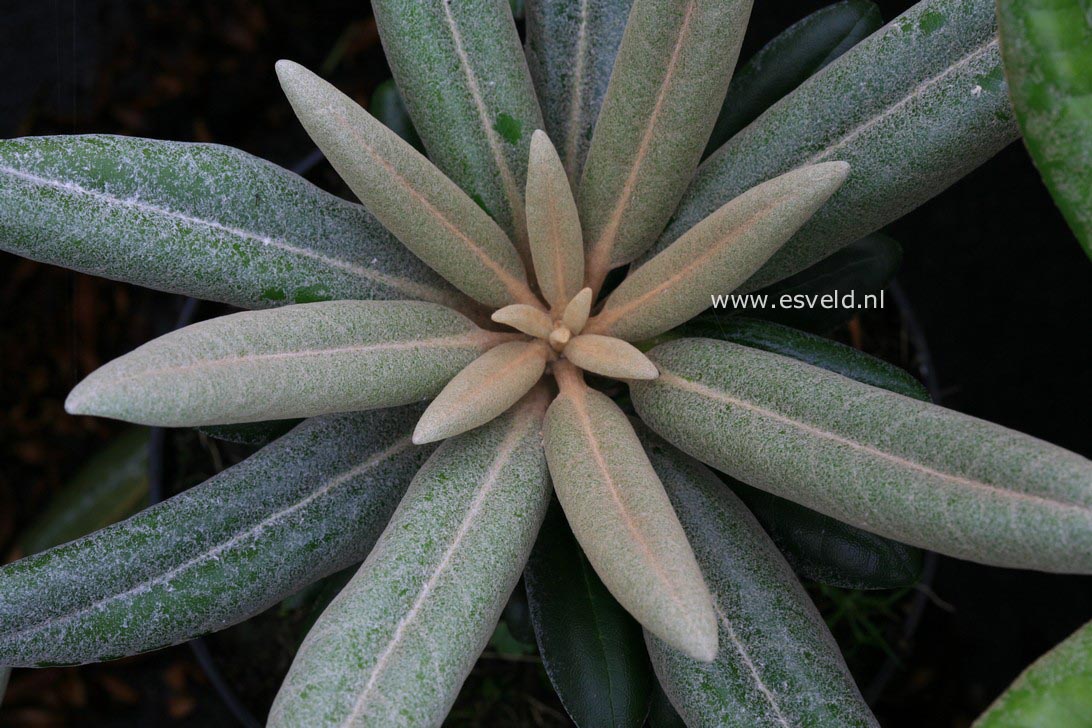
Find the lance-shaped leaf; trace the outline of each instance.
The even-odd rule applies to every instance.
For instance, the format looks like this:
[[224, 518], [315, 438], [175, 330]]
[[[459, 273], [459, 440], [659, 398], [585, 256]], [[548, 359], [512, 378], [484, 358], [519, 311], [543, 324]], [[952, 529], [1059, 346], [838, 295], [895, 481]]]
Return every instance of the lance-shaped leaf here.
[[333, 86], [301, 66], [288, 61], [278, 61], [277, 71], [280, 83], [302, 125], [366, 208], [417, 256], [467, 295], [494, 308], [517, 302], [534, 304], [538, 301], [530, 291], [520, 259], [504, 232], [477, 204], [421, 154]]
[[505, 335], [482, 331], [460, 314], [435, 304], [400, 301], [337, 301], [291, 306], [273, 310], [238, 313], [199, 323], [163, 336], [96, 370], [71, 392], [65, 404], [69, 413], [95, 415], [160, 426], [189, 426], [257, 421], [397, 406], [433, 397], [452, 377]]
[[635, 341], [652, 337], [687, 321], [709, 307], [712, 294], [730, 292], [747, 279], [826, 202], [845, 180], [850, 168], [844, 162], [828, 162], [792, 171], [755, 187], [722, 207], [630, 275], [611, 293], [599, 314], [588, 323], [587, 331]]
[[639, 625], [614, 599], [593, 570], [568, 526], [561, 508], [554, 502], [547, 514], [524, 574], [535, 635], [546, 671], [565, 708], [578, 727], [589, 728], [604, 726], [641, 728], [649, 712], [649, 698], [653, 680]]
[[148, 463], [149, 431], [136, 427], [118, 437], [88, 461], [64, 487], [50, 503], [48, 508], [35, 520], [19, 538], [18, 543], [23, 554], [33, 554], [80, 537], [130, 516], [148, 503]]
[[706, 155], [711, 154], [769, 107], [884, 24], [879, 9], [871, 0], [843, 0], [822, 8], [793, 24], [768, 43], [734, 74], [723, 104], [705, 151]]
[[640, 350], [625, 341], [616, 338], [591, 334], [575, 336], [564, 348], [564, 356], [583, 370], [609, 377], [623, 379], [651, 379], [657, 376], [657, 369]]
[[558, 146], [566, 172], [574, 185], [580, 178], [593, 130], [608, 84], [633, 0], [579, 0], [575, 3], [567, 0], [534, 0], [528, 5], [526, 23], [527, 31], [526, 52], [528, 64], [541, 105], [546, 129]]
[[580, 333], [586, 324], [590, 313], [593, 293], [590, 288], [585, 287], [567, 304], [563, 313], [562, 321], [573, 333]]
[[432, 160], [500, 224], [525, 256], [528, 252], [523, 197], [531, 132], [544, 126], [512, 14], [506, 0], [480, 0], [476, 2], [420, 2], [416, 0], [374, 0], [372, 5], [385, 53], [414, 123]]
[[986, 161], [1018, 136], [1001, 68], [993, 0], [924, 0], [854, 47], [764, 113], [702, 164], [678, 207], [677, 214], [652, 251], [664, 248], [710, 213], [754, 185], [798, 166], [841, 159], [853, 167], [849, 179], [827, 205], [744, 286], [755, 290], [794, 273], [914, 209]]
[[860, 383], [791, 359], [730, 343], [701, 339], [684, 339], [659, 346], [649, 354], [662, 373], [656, 381], [631, 383], [634, 404], [644, 421], [678, 447], [735, 478], [877, 534], [953, 556], [992, 565], [1071, 573], [1092, 572], [1092, 464], [1085, 458], [1042, 441], [984, 421]]
[[409, 437], [420, 407], [312, 419], [250, 458], [198, 486], [108, 528], [0, 569], [0, 664], [35, 666], [101, 661], [164, 647], [228, 626], [260, 612], [306, 584], [362, 559], [378, 536], [409, 481], [430, 450], [412, 446]]
[[910, 397], [930, 402], [929, 393], [923, 385], [908, 372], [888, 362], [836, 341], [778, 324], [742, 317], [711, 317], [703, 316], [693, 320], [670, 333], [680, 332], [683, 337], [698, 337], [724, 340], [793, 358], [873, 386], [880, 387]]
[[654, 436], [643, 432], [642, 437], [714, 594], [720, 646], [715, 662], [704, 664], [691, 659], [653, 635], [646, 635], [650, 654], [661, 685], [687, 724], [744, 728], [811, 725], [878, 726], [862, 698], [826, 625], [784, 559], [746, 507], [707, 469]]
[[546, 452], [555, 489], [574, 533], [595, 570], [614, 596], [642, 625], [697, 659], [711, 660], [716, 652], [716, 623], [709, 594], [684, 533], [627, 417], [609, 397], [587, 387], [571, 367], [562, 363], [554, 366], [562, 390], [548, 410], [544, 432]]
[[1092, 623], [1087, 623], [1072, 635], [1030, 665], [974, 724], [972, 728], [1023, 728], [1029, 726], [1077, 727], [1087, 725], [1092, 712], [1092, 692], [1088, 689], [1092, 681]]
[[491, 316], [492, 321], [514, 328], [525, 334], [538, 338], [548, 338], [554, 327], [553, 321], [548, 313], [537, 307], [524, 304], [512, 304], [493, 312]]
[[1002, 51], [1006, 76], [1011, 86], [1013, 104], [1025, 143], [1053, 198], [1088, 255], [1092, 257], [1092, 113], [1089, 108], [1089, 98], [1092, 93], [1092, 18], [1088, 4], [1079, 0], [1002, 0], [998, 5]]
[[579, 206], [588, 251], [588, 284], [597, 289], [607, 271], [635, 259], [652, 244], [674, 211], [687, 181], [694, 171], [719, 111], [735, 64], [752, 4], [750, 0], [636, 0], [633, 5], [602, 108], [597, 120], [579, 190]]
[[363, 208], [322, 191], [296, 175], [272, 164], [229, 147], [95, 135], [28, 138], [0, 141], [0, 248], [32, 259], [135, 284], [252, 309], [329, 299], [421, 299], [462, 308], [472, 303], [412, 255]]
[[483, 427], [445, 442], [419, 472], [383, 535], [361, 569], [326, 610], [303, 643], [268, 717], [270, 726], [363, 725], [388, 726], [439, 725], [493, 631], [524, 566], [549, 502], [549, 481], [541, 444], [542, 415], [548, 400], [545, 388], [537, 388], [510, 412]]
[[549, 349], [543, 341], [512, 341], [494, 347], [465, 368], [449, 382], [429, 406], [416, 426], [413, 438], [415, 443], [433, 442], [456, 435], [491, 421], [521, 399], [539, 380], [545, 370]]
[[527, 183], [527, 222], [532, 258], [540, 290], [556, 312], [561, 312], [569, 301], [583, 288], [584, 274], [584, 250], [579, 217], [568, 179], [555, 149], [544, 132], [536, 130], [532, 137]]
[[372, 94], [368, 108], [369, 113], [418, 151], [423, 151], [423, 145], [414, 127], [399, 90], [393, 79], [389, 79], [379, 85]]

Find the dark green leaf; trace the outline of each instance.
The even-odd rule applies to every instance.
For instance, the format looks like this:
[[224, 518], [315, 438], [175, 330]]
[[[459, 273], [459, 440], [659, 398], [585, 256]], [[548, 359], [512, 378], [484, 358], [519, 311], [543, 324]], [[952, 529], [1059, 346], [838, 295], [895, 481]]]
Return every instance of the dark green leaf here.
[[686, 728], [685, 723], [671, 704], [670, 700], [664, 692], [658, 681], [655, 681], [652, 694], [650, 711], [648, 719], [648, 728]]
[[649, 698], [652, 676], [639, 625], [614, 599], [595, 573], [571, 532], [561, 508], [554, 501], [548, 513], [525, 571], [528, 599], [538, 644], [547, 673], [565, 708], [577, 726], [591, 728], [603, 726], [641, 726], [649, 711]]
[[503, 612], [502, 619], [508, 626], [509, 631], [513, 638], [526, 645], [535, 645], [536, 641], [524, 582], [521, 580], [514, 590]]
[[368, 110], [373, 116], [394, 132], [401, 138], [419, 151], [424, 152], [423, 145], [410, 117], [396, 84], [392, 78], [378, 85], [372, 95]]
[[879, 295], [881, 291], [894, 276], [902, 260], [902, 248], [896, 241], [880, 233], [874, 233], [840, 250], [805, 270], [757, 292], [769, 296], [769, 301], [777, 301], [783, 296], [789, 296], [789, 308], [745, 310], [747, 315], [818, 333], [827, 333], [855, 315], [856, 309], [837, 306], [828, 308], [810, 303], [821, 300], [824, 295], [837, 296], [839, 301], [843, 295], [852, 292], [855, 305], [863, 303], [867, 294]]
[[788, 28], [768, 43], [735, 73], [705, 152], [708, 156], [773, 104], [870, 34], [883, 25], [878, 7], [869, 0], [842, 0], [810, 14]]
[[394, 509], [406, 485], [431, 449], [412, 446], [409, 433], [422, 408], [415, 407], [312, 419], [248, 459], [208, 481], [113, 526], [0, 569], [0, 664], [23, 666], [82, 663], [116, 658], [163, 647], [223, 628], [254, 615], [310, 582], [364, 558]]
[[286, 420], [271, 420], [230, 425], [206, 425], [196, 428], [200, 432], [212, 438], [231, 443], [247, 445], [265, 445], [282, 436], [302, 421], [301, 419], [288, 419]]
[[1092, 256], [1092, 78], [1092, 8], [1086, 0], [1002, 0], [998, 2], [1003, 60], [1016, 113], [1027, 147], [1056, 203], [1088, 255]]
[[89, 460], [53, 499], [48, 507], [27, 529], [19, 538], [19, 547], [23, 554], [33, 554], [70, 541], [116, 522], [135, 513], [147, 504], [148, 488], [148, 458], [149, 434], [147, 430], [134, 428], [113, 440], [106, 448]]
[[152, 288], [252, 308], [335, 299], [424, 299], [467, 310], [471, 303], [414, 256], [361, 207], [332, 196], [278, 166], [229, 147], [92, 135], [29, 138], [0, 141], [0, 249], [36, 260]]

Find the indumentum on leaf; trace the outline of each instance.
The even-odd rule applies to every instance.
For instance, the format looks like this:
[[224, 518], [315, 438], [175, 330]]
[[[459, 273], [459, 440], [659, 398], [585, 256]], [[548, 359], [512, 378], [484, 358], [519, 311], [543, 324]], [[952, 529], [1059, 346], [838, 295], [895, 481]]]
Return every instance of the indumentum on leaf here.
[[[608, 592], [644, 629], [656, 675], [677, 711], [693, 725], [874, 725], [825, 627], [780, 553], [740, 500], [702, 464], [874, 534], [988, 564], [1063, 572], [1092, 572], [1092, 464], [1033, 438], [881, 388], [805, 362], [806, 336], [778, 352], [762, 350], [762, 331], [739, 343], [706, 339], [699, 321], [711, 295], [781, 280], [929, 199], [1014, 138], [990, 0], [926, 0], [847, 51], [844, 31], [829, 33], [832, 48], [785, 77], [803, 81], [697, 167], [722, 107], [752, 4], [746, 0], [527, 3], [529, 68], [507, 2], [374, 0], [382, 41], [427, 157], [327, 82], [286, 60], [276, 68], [291, 108], [364, 207], [337, 200], [273, 165], [218, 147], [104, 137], [25, 139], [0, 143], [0, 245], [31, 258], [255, 309], [199, 323], [153, 341], [91, 374], [69, 395], [67, 410], [160, 426], [199, 426], [312, 418], [211, 481], [104, 530], [0, 569], [0, 665], [27, 666], [108, 659], [172, 644], [245, 619], [286, 594], [363, 557], [361, 569], [312, 627], [272, 708], [270, 725], [437, 725], [443, 721], [524, 567], [554, 492], [590, 570], [578, 574], [598, 600]], [[554, 680], [579, 724], [595, 724], [569, 678]], [[644, 719], [648, 689], [622, 692], [616, 714]], [[534, 618], [548, 620], [550, 592], [533, 579]], [[845, 371], [875, 371], [864, 355], [839, 353]], [[644, 655], [641, 645], [602, 653], [604, 662]], [[619, 405], [628, 389], [641, 424]], [[627, 276], [605, 287], [609, 272], [628, 264]], [[647, 685], [646, 663], [632, 668], [636, 683]]]

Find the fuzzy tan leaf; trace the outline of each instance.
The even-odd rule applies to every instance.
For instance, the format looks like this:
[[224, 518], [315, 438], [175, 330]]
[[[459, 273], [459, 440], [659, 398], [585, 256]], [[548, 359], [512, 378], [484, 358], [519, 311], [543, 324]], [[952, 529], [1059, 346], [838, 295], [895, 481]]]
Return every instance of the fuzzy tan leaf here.
[[505, 233], [474, 201], [423, 156], [340, 91], [300, 65], [287, 61], [278, 61], [277, 70], [281, 85], [301, 123], [357, 197], [406, 247], [463, 292], [482, 303], [496, 307], [514, 303], [535, 304], [537, 300], [528, 287], [522, 261]]
[[998, 566], [1066, 573], [1092, 573], [1092, 462], [1075, 453], [1000, 426], [855, 381], [793, 359], [726, 342], [703, 339], [683, 339], [656, 347], [649, 355], [662, 372], [656, 381], [631, 384], [632, 400], [642, 420], [677, 447], [740, 480], [868, 531], [952, 556]]
[[723, 206], [658, 255], [630, 274], [609, 296], [602, 310], [588, 325], [587, 331], [635, 341], [650, 338], [680, 325], [709, 307], [711, 294], [728, 293], [746, 280], [818, 210], [846, 179], [850, 167], [842, 162], [829, 162], [795, 170], [763, 183]]
[[590, 312], [593, 293], [592, 289], [587, 287], [580, 290], [576, 295], [567, 305], [563, 313], [562, 322], [574, 333], [579, 334], [586, 325]]
[[429, 406], [414, 429], [413, 441], [417, 444], [438, 441], [478, 427], [500, 415], [527, 393], [543, 375], [549, 350], [540, 340], [528, 342], [516, 341], [502, 344], [488, 351], [454, 377]]
[[433, 397], [456, 374], [492, 345], [514, 336], [482, 331], [460, 314], [436, 304], [399, 301], [340, 301], [295, 305], [276, 309], [238, 313], [195, 324], [154, 340], [96, 370], [71, 392], [65, 405], [69, 413], [97, 415], [157, 426], [190, 426], [272, 420], [396, 406]]
[[581, 369], [605, 376], [621, 379], [654, 379], [658, 374], [656, 367], [639, 349], [621, 339], [593, 334], [578, 335], [568, 343], [564, 350], [564, 356]]
[[588, 253], [588, 282], [596, 290], [608, 270], [633, 260], [651, 245], [668, 221], [698, 163], [726, 93], [750, 13], [751, 0], [636, 0], [632, 7], [605, 98], [597, 120], [579, 190], [579, 205]]
[[546, 454], [555, 489], [573, 531], [598, 575], [618, 601], [647, 629], [697, 660], [712, 661], [717, 651], [716, 620], [710, 595], [678, 519], [627, 417], [609, 397], [587, 387], [566, 362], [554, 366], [562, 389], [548, 410], [544, 430]]
[[512, 304], [494, 312], [491, 317], [493, 321], [516, 329], [530, 336], [541, 338], [547, 338], [553, 329], [552, 319], [546, 312], [539, 308], [525, 304]]
[[532, 139], [527, 178], [526, 200], [528, 233], [535, 272], [540, 290], [555, 311], [559, 311], [583, 288], [584, 272], [584, 252], [580, 221], [570, 185], [555, 148], [544, 131], [536, 130]]

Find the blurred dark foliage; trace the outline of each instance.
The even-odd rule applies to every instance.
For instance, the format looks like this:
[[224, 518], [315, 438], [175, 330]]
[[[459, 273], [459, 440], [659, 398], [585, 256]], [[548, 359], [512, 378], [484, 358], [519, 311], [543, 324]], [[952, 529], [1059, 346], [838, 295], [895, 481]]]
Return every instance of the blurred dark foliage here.
[[[271, 65], [284, 56], [314, 68], [362, 103], [389, 74], [367, 4], [356, 0], [1, 0], [0, 5], [0, 136], [98, 132], [229, 144], [290, 167], [313, 149], [277, 88]], [[1088, 331], [1092, 330], [1092, 268], [1058, 214], [1021, 145], [1013, 144], [990, 163], [889, 229], [906, 248], [902, 280], [932, 346], [946, 405], [1090, 454]], [[0, 254], [0, 549], [9, 554], [14, 536], [85, 459], [120, 429], [114, 422], [66, 416], [61, 405], [68, 390], [91, 370], [173, 326], [180, 300], [172, 296], [82, 275]], [[1011, 571], [941, 559], [931, 604], [911, 641], [899, 641], [906, 603], [865, 616], [880, 620], [898, 669], [875, 706], [883, 726], [966, 726], [1024, 667], [1092, 614], [1090, 580]], [[0, 726], [235, 725], [187, 649], [179, 647], [99, 666], [16, 672], [0, 715]], [[449, 721], [452, 725], [566, 725], [567, 719], [535, 658], [489, 650], [470, 678]], [[224, 672], [255, 715], [262, 718], [291, 642], [293, 619], [272, 611], [209, 642]], [[839, 337], [900, 364], [911, 356], [896, 313], [890, 310], [852, 321]], [[741, 59], [791, 23], [825, 4], [818, 0], [757, 2]], [[174, 489], [237, 456], [188, 434], [179, 436], [198, 462], [175, 468]], [[325, 163], [307, 175], [328, 190], [345, 190]], [[862, 687], [871, 682], [878, 660], [853, 660]], [[888, 20], [912, 3], [879, 0]], [[201, 316], [219, 314], [219, 306], [205, 305]]]

